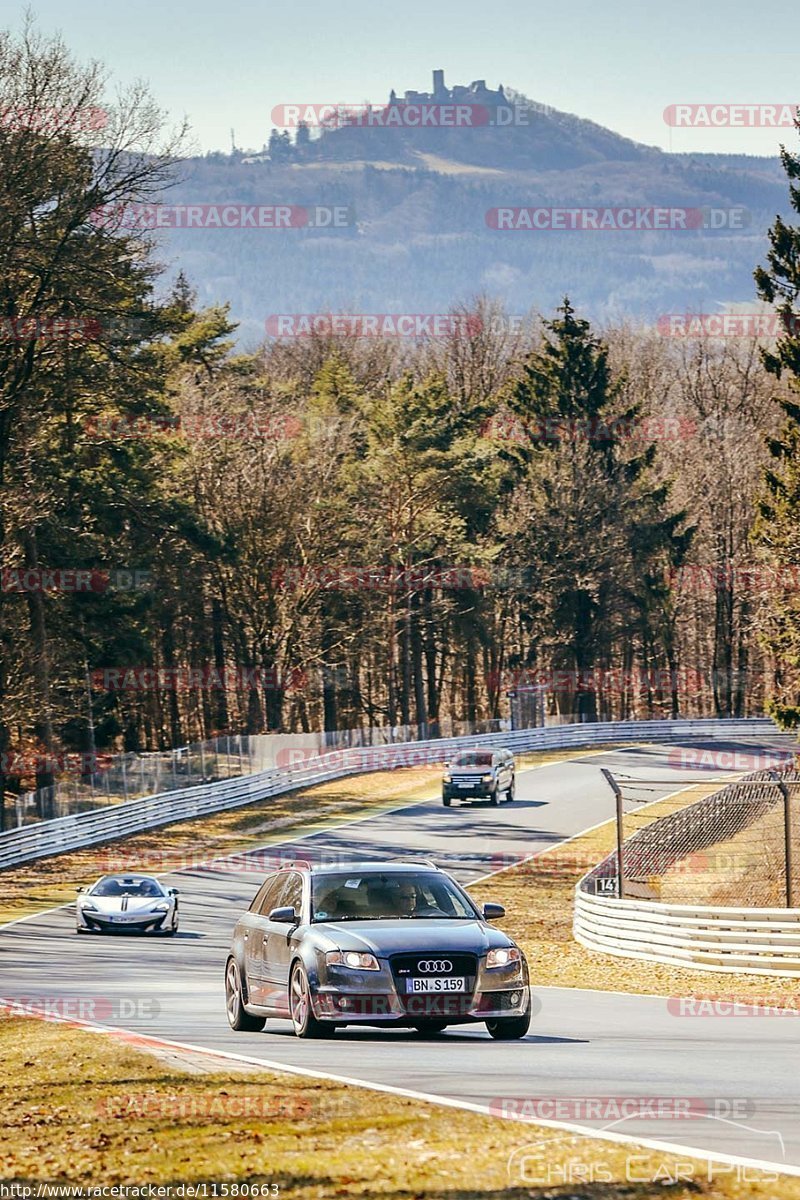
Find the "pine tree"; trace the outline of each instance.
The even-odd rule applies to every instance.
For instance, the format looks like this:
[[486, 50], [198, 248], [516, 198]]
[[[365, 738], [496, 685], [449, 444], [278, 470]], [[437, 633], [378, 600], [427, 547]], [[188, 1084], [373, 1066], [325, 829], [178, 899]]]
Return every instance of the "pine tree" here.
[[[754, 273], [759, 298], [775, 306], [787, 330], [771, 349], [761, 353], [766, 372], [785, 385], [777, 397], [786, 418], [779, 435], [766, 440], [772, 461], [765, 472], [753, 538], [763, 557], [772, 568], [785, 569], [784, 583], [769, 587], [766, 600], [762, 638], [775, 656], [775, 695], [771, 704], [775, 715], [793, 725], [800, 724], [800, 595], [797, 588], [797, 576], [800, 569], [800, 332], [798, 312], [800, 297], [800, 226], [788, 224], [779, 216], [769, 231], [770, 248], [767, 254], [767, 266], [759, 266]], [[790, 202], [795, 213], [800, 214], [800, 155], [781, 147], [781, 161], [789, 183]]]
[[597, 720], [600, 696], [597, 671], [630, 669], [635, 641], [646, 668], [653, 648], [650, 613], [655, 604], [660, 555], [679, 556], [685, 552], [685, 539], [678, 534], [684, 515], [664, 513], [669, 490], [649, 482], [656, 446], [639, 441], [639, 405], [620, 406], [621, 381], [613, 379], [606, 348], [566, 298], [555, 320], [545, 322], [545, 342], [530, 355], [508, 403], [517, 423], [518, 445], [507, 454], [523, 477], [511, 505], [520, 524], [520, 541], [537, 584], [527, 603], [531, 641], [551, 659], [548, 665], [567, 672], [559, 709], [573, 704], [580, 719]]

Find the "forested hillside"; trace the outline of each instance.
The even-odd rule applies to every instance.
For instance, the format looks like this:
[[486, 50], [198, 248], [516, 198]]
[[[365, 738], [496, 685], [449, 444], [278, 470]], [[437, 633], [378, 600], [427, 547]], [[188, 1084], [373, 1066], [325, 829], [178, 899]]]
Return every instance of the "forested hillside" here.
[[[4, 758], [16, 749], [156, 748], [219, 733], [411, 724], [430, 734], [446, 720], [478, 721], [507, 714], [510, 689], [537, 687], [548, 715], [595, 718], [712, 713], [737, 715], [798, 703], [798, 417], [792, 384], [800, 372], [800, 341], [791, 322], [764, 362], [754, 339], [669, 339], [636, 322], [590, 320], [571, 287], [517, 328], [490, 296], [454, 304], [462, 267], [476, 287], [498, 255], [469, 224], [491, 197], [483, 182], [457, 185], [433, 173], [412, 179], [432, 240], [402, 232], [411, 181], [395, 171], [361, 173], [366, 220], [337, 239], [300, 231], [214, 231], [237, 308], [236, 272], [260, 270], [254, 242], [268, 242], [278, 256], [261, 278], [263, 302], [273, 312], [298, 311], [302, 296], [274, 265], [290, 267], [323, 310], [364, 306], [371, 258], [362, 248], [372, 222], [388, 247], [378, 312], [405, 306], [421, 270], [436, 278], [435, 305], [454, 316], [446, 336], [411, 339], [324, 333], [237, 350], [230, 311], [195, 292], [203, 251], [181, 251], [184, 276], [159, 271], [156, 240], [144, 231], [95, 219], [98, 211], [157, 197], [182, 160], [181, 143], [165, 137], [146, 95], [138, 92], [95, 140], [24, 124], [0, 127], [0, 302], [0, 536], [2, 540], [0, 745]], [[76, 111], [99, 102], [100, 79], [73, 63], [61, 46], [5, 41], [0, 59], [0, 94], [23, 111], [38, 103]], [[776, 223], [759, 296], [788, 319], [799, 288], [792, 228]], [[712, 238], [693, 243], [724, 278], [751, 279], [768, 221], [755, 224], [734, 255]], [[228, 193], [245, 168], [192, 163], [209, 202]], [[552, 280], [577, 279], [594, 261], [572, 236], [573, 259], [549, 249]], [[690, 203], [712, 183], [686, 163], [668, 173], [675, 198]], [[514, 303], [535, 311], [542, 296], [532, 264], [514, 280]], [[349, 204], [351, 185], [335, 174], [316, 186], [317, 203]], [[766, 210], [773, 185], [756, 173], [748, 185]], [[615, 278], [602, 256], [594, 264], [612, 298]], [[259, 199], [259, 176], [251, 172], [247, 203]], [[312, 202], [299, 185], [292, 201]]]

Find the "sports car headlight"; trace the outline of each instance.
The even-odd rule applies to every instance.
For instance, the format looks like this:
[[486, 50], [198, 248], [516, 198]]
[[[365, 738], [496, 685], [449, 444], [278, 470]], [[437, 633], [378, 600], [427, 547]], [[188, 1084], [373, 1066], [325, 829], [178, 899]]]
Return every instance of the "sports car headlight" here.
[[491, 968], [507, 966], [513, 963], [521, 963], [521, 951], [515, 947], [509, 947], [507, 948], [498, 948], [490, 949], [487, 955], [486, 962], [486, 967]]
[[90, 901], [82, 899], [79, 903], [81, 908], [84, 910], [97, 911], [97, 905]]
[[326, 954], [326, 964], [331, 965], [343, 965], [355, 969], [376, 971], [381, 969], [376, 957], [370, 953], [354, 952], [331, 951]]
[[156, 912], [166, 912], [169, 910], [169, 906], [167, 902], [154, 905], [151, 911]]

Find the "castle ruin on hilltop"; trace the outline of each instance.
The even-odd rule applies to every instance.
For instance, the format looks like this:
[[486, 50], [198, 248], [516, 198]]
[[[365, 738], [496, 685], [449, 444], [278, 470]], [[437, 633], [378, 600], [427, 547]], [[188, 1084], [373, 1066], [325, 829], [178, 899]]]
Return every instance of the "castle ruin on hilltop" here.
[[405, 91], [403, 99], [399, 99], [395, 90], [390, 91], [389, 106], [408, 104], [425, 104], [468, 103], [489, 106], [508, 105], [502, 83], [497, 90], [488, 89], [485, 80], [475, 80], [467, 86], [459, 85], [449, 88], [444, 84], [444, 70], [433, 70], [433, 89], [431, 93], [427, 93], [410, 90]]

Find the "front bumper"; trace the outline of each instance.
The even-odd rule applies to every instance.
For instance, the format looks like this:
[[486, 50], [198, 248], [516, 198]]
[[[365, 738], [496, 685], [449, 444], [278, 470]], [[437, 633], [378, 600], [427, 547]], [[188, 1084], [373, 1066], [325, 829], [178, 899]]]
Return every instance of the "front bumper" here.
[[170, 913], [146, 914], [115, 914], [111, 915], [95, 912], [88, 912], [78, 911], [76, 926], [83, 930], [93, 932], [117, 932], [122, 931], [155, 932], [160, 931], [170, 917]]
[[328, 966], [325, 981], [312, 981], [311, 993], [313, 1013], [319, 1020], [343, 1023], [414, 1025], [417, 1021], [429, 1019], [461, 1023], [520, 1015], [527, 1010], [529, 999], [529, 980], [525, 963], [487, 969], [481, 961], [473, 978], [467, 980], [468, 991], [459, 993], [406, 993], [388, 960], [379, 960], [382, 969], [373, 972], [355, 971], [342, 966]]
[[452, 800], [489, 799], [496, 785], [488, 785], [477, 782], [474, 786], [462, 784], [443, 784], [443, 797]]

